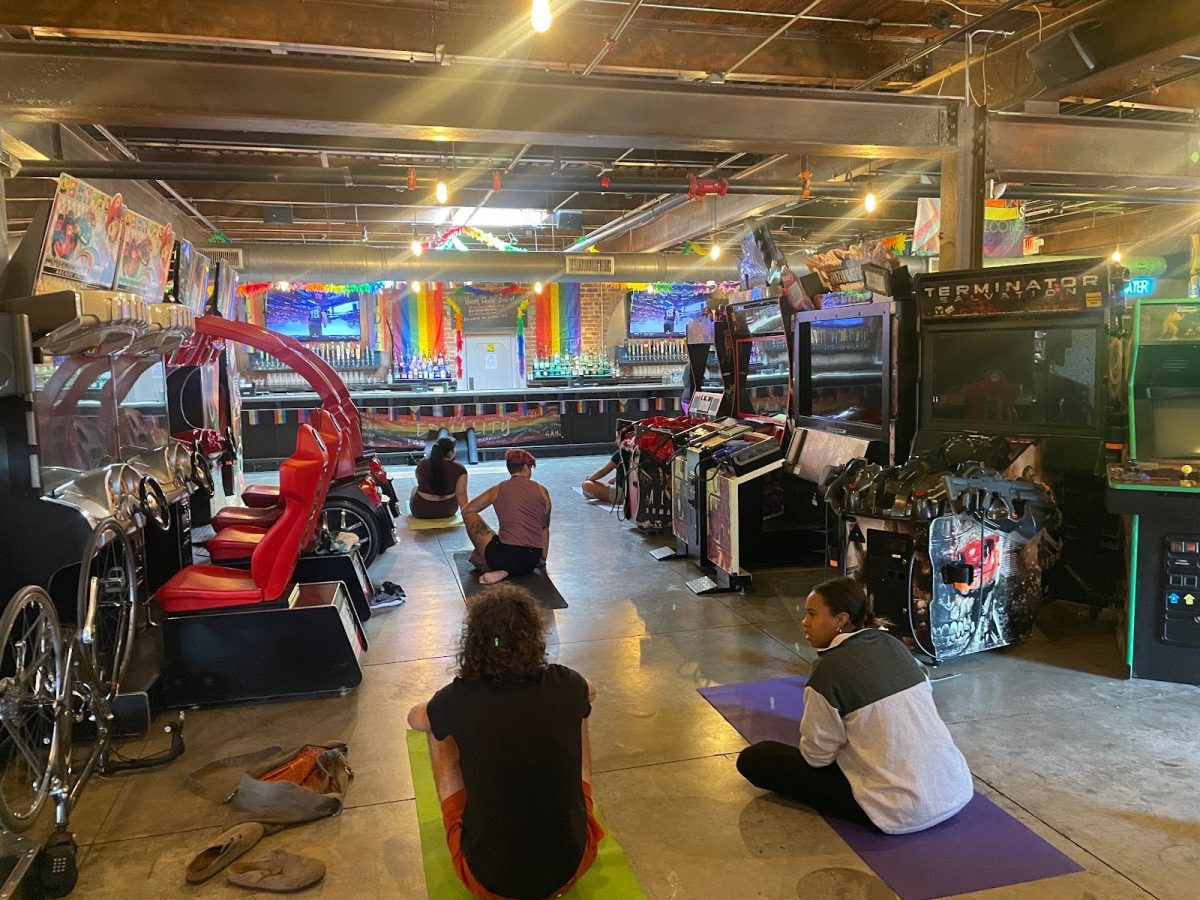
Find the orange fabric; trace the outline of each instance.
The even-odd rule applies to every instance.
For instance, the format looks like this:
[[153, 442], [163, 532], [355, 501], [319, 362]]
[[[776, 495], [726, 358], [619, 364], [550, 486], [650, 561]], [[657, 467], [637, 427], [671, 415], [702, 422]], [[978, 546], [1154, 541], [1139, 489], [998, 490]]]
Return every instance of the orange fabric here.
[[[448, 844], [456, 873], [470, 893], [481, 900], [508, 900], [493, 893], [475, 879], [469, 868], [462, 846], [462, 819], [466, 806], [466, 792], [461, 790], [441, 802], [443, 820]], [[571, 880], [551, 896], [558, 897], [570, 890], [595, 862], [599, 844], [606, 833], [594, 814], [591, 786], [588, 782], [582, 782], [582, 789], [588, 817], [588, 839], [579, 867]]]

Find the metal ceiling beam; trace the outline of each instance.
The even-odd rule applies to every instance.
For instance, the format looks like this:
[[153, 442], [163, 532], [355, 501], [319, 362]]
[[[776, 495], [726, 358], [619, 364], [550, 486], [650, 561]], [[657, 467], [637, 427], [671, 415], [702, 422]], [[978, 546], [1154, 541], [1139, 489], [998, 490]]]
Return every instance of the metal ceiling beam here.
[[[543, 36], [531, 32], [526, 15], [514, 15], [510, 4], [480, 4], [474, 9], [456, 4], [437, 4], [347, 3], [340, 0], [206, 0], [202, 9], [185, 0], [122, 0], [118, 3], [80, 3], [75, 0], [10, 0], [0, 5], [0, 23], [40, 39], [60, 36], [131, 43], [171, 43], [192, 48], [215, 47], [288, 53], [309, 53], [410, 61], [471, 63], [490, 60], [506, 65], [581, 71], [596, 57], [597, 35], [608, 33], [619, 19], [573, 5], [556, 17], [553, 29]], [[661, 12], [629, 22], [617, 47], [606, 50], [599, 71], [696, 78], [729, 68], [775, 27], [734, 27], [694, 21], [692, 13], [664, 17]], [[850, 84], [905, 57], [911, 46], [911, 37], [892, 43], [884, 33], [869, 42], [826, 34], [786, 35], [757, 54], [741, 71], [744, 77], [770, 77], [797, 84]]]
[[1200, 146], [1200, 127], [1161, 123], [1057, 116], [1039, 117], [1017, 114], [992, 114], [987, 125], [987, 172], [1006, 182], [1060, 183], [1064, 182], [1114, 184], [1130, 188], [1177, 187], [1195, 189], [1200, 183], [1200, 165], [1191, 161], [1191, 153]]
[[1184, 251], [1188, 235], [1200, 232], [1200, 206], [1147, 209], [1099, 218], [1088, 217], [1048, 227], [1037, 227], [1036, 232], [1044, 241], [1041, 252], [1047, 254], [1098, 253], [1105, 255], [1119, 247], [1127, 256], [1149, 251], [1161, 256], [1169, 246]]
[[[970, 80], [975, 101], [993, 110], [1021, 109], [1026, 98], [1053, 99], [1071, 96], [1102, 97], [1116, 95], [1141, 80], [1148, 81], [1151, 67], [1175, 58], [1200, 46], [1200, 4], [1191, 0], [1096, 0], [1067, 8], [1063, 16], [1041, 28], [1035, 26], [1008, 40], [994, 42], [990, 47], [985, 43], [976, 43], [977, 52], [970, 64]], [[1096, 20], [1108, 25], [1112, 40], [1108, 67], [1087, 78], [1061, 88], [1047, 89], [1035, 73], [1025, 54], [1031, 47], [1084, 20]], [[903, 92], [963, 97], [965, 90], [967, 63], [960, 59]]]
[[646, 146], [732, 152], [805, 152], [866, 157], [931, 158], [949, 144], [945, 104], [936, 99], [864, 95], [851, 98], [828, 91], [674, 84], [623, 79], [586, 80], [531, 74], [497, 80], [497, 72], [460, 66], [435, 69], [377, 62], [201, 53], [129, 53], [126, 49], [8, 42], [0, 45], [0, 108], [11, 119], [158, 127], [352, 134], [440, 141], [561, 144], [567, 146]]

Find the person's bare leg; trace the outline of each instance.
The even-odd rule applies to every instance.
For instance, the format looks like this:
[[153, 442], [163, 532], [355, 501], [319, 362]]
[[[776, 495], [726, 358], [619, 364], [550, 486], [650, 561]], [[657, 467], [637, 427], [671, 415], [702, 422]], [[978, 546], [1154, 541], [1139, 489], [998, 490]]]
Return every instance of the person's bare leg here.
[[457, 792], [466, 789], [460, 765], [460, 756], [455, 740], [450, 737], [443, 741], [438, 740], [430, 733], [428, 739], [432, 768], [439, 799], [443, 801]]
[[581, 780], [585, 783], [590, 784], [591, 778], [591, 761], [590, 742], [588, 724], [588, 719], [583, 719], [581, 727], [582, 765]]
[[598, 481], [589, 480], [582, 483], [581, 489], [584, 495], [587, 499], [607, 502], [610, 498], [608, 485]]
[[464, 510], [463, 515], [465, 528], [474, 548], [470, 556], [470, 561], [484, 573], [490, 571], [487, 565], [484, 552], [487, 544], [497, 536], [479, 513]]

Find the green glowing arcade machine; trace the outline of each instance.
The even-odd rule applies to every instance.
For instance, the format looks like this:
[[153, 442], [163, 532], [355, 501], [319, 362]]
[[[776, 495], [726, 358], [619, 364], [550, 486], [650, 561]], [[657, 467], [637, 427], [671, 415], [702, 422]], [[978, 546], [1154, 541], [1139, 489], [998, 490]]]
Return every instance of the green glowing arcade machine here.
[[1109, 465], [1107, 499], [1109, 510], [1127, 517], [1129, 584], [1126, 655], [1130, 677], [1200, 685], [1200, 299], [1176, 300], [1137, 298], [1133, 312], [1134, 329], [1129, 374], [1129, 453], [1125, 463]]

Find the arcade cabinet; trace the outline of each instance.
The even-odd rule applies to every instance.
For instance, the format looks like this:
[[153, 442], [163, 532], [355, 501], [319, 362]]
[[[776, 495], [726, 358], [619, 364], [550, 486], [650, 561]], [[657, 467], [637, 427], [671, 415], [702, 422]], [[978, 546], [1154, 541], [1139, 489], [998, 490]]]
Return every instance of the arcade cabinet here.
[[1200, 685], [1200, 300], [1157, 300], [1138, 298], [1135, 302], [1129, 388], [1129, 439], [1127, 460], [1108, 466], [1107, 509], [1124, 517], [1127, 554], [1126, 660], [1131, 677]]
[[1049, 485], [1063, 514], [1062, 551], [1058, 565], [1046, 576], [1050, 595], [1100, 608], [1116, 601], [1113, 588], [1119, 581], [1119, 521], [1104, 510], [1104, 472], [1114, 445], [1119, 449], [1125, 416], [1124, 361], [1124, 270], [1100, 258], [919, 275], [916, 279], [920, 340], [920, 399], [914, 452], [922, 452], [963, 431], [1003, 436], [1017, 448], [1032, 448], [1031, 472]]

